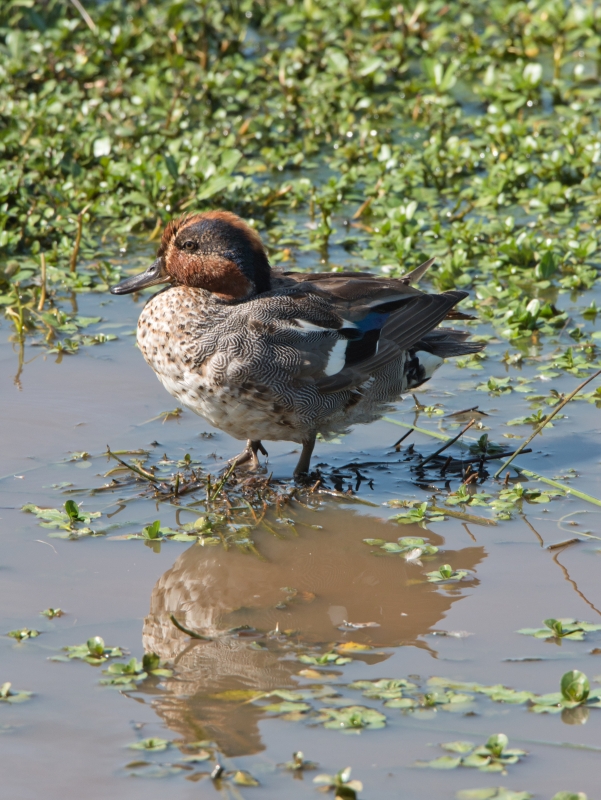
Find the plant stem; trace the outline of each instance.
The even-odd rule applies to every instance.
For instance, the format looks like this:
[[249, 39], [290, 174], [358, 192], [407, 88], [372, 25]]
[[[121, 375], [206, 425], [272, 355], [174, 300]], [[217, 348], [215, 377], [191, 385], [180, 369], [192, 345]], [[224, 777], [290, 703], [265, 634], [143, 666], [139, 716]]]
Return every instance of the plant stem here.
[[443, 441], [448, 441], [449, 437], [443, 434], [435, 432], [399, 421], [389, 417], [383, 417], [383, 420], [393, 424], [419, 432], [439, 439]]
[[89, 208], [88, 204], [82, 211], [80, 211], [77, 217], [77, 230], [73, 249], [70, 260], [70, 272], [72, 273], [76, 271], [77, 261], [81, 242], [83, 225], [83, 217]]
[[237, 464], [232, 464], [216, 487], [213, 493], [209, 497], [209, 502], [213, 502], [217, 497], [221, 491], [223, 487], [229, 478], [232, 474]]
[[583, 388], [589, 383], [601, 374], [601, 370], [599, 370], [583, 382], [557, 405], [553, 410], [537, 428], [528, 439], [523, 442], [507, 461], [502, 464], [493, 477], [497, 478], [499, 474], [511, 464], [514, 459], [543, 429], [564, 406]]
[[43, 310], [46, 298], [47, 291], [46, 282], [46, 263], [45, 254], [41, 252], [40, 256], [41, 276], [41, 292], [37, 310], [39, 313]]
[[97, 27], [89, 14], [83, 6], [80, 0], [71, 0], [71, 2], [80, 14], [88, 27], [93, 33], [97, 33]]

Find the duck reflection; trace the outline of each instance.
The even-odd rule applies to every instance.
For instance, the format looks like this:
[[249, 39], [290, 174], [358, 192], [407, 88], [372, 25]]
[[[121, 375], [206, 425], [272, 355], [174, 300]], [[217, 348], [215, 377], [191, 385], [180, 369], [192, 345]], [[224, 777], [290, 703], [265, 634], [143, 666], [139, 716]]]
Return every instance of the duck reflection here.
[[[234, 691], [266, 691], [297, 686], [296, 675], [303, 665], [290, 657], [300, 646], [328, 648], [334, 644], [350, 640], [380, 647], [407, 645], [428, 647], [419, 637], [436, 626], [470, 583], [465, 581], [446, 589], [427, 582], [423, 575], [448, 561], [455, 568], [472, 570], [484, 557], [483, 547], [470, 547], [436, 554], [419, 566], [366, 545], [362, 539], [375, 537], [394, 542], [400, 535], [427, 537], [429, 543], [442, 547], [443, 538], [413, 526], [400, 526], [344, 509], [327, 509], [316, 512], [301, 510], [293, 527], [280, 526], [281, 539], [266, 532], [254, 537], [263, 559], [237, 551], [194, 545], [184, 552], [155, 584], [143, 633], [144, 649], [173, 664], [177, 677], [167, 681], [167, 691], [155, 697], [154, 706], [167, 725], [187, 740], [213, 739], [227, 756], [250, 754], [262, 750], [258, 727], [261, 709], [241, 701]], [[193, 640], [173, 625], [171, 614], [185, 627], [208, 637], [212, 641]], [[276, 629], [285, 636], [265, 636]], [[365, 628], [352, 626], [373, 623]]]

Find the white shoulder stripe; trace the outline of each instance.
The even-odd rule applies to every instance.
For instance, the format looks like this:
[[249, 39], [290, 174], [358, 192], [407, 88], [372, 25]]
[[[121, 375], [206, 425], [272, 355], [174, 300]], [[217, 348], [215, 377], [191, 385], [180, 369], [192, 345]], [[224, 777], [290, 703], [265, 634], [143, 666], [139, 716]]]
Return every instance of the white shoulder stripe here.
[[[313, 332], [315, 331], [326, 332], [337, 331], [338, 329], [325, 326], [316, 325], [304, 319], [296, 318], [292, 320], [295, 325], [302, 330], [309, 332]], [[351, 321], [343, 318], [342, 319], [343, 324], [341, 329], [356, 329], [357, 325]]]
[[334, 331], [335, 329], [322, 326], [316, 325], [308, 321], [303, 319], [295, 318], [293, 321], [296, 325], [299, 328], [303, 331], [310, 332], [327, 332]]
[[339, 339], [335, 344], [330, 352], [328, 360], [324, 371], [327, 376], [331, 376], [338, 373], [344, 368], [346, 357], [346, 349], [349, 342], [345, 339]]

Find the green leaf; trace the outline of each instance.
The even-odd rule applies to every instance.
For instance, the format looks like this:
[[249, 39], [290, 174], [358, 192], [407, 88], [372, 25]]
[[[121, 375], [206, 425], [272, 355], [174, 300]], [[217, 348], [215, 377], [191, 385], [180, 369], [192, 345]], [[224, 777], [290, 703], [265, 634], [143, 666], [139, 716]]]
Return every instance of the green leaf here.
[[565, 700], [572, 702], [579, 703], [585, 702], [589, 695], [590, 691], [590, 685], [586, 675], [578, 670], [571, 670], [563, 675], [561, 681], [561, 692]]
[[153, 752], [165, 751], [170, 745], [172, 743], [168, 740], [150, 737], [128, 745], [130, 749], [150, 751]]
[[472, 751], [476, 745], [469, 741], [455, 741], [453, 742], [445, 743], [440, 746], [444, 749], [453, 752], [464, 754], [468, 753]]
[[434, 769], [447, 770], [458, 768], [462, 762], [462, 758], [447, 756], [442, 756], [427, 762], [417, 762], [419, 766], [426, 766]]
[[586, 793], [578, 792], [560, 791], [553, 796], [552, 800], [588, 800]]

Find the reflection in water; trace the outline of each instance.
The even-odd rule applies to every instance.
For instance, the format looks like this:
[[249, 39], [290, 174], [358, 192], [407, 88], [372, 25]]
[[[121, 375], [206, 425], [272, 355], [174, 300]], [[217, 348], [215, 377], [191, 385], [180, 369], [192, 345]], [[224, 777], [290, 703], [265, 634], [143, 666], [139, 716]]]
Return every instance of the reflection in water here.
[[[300, 650], [318, 646], [322, 652], [336, 643], [350, 640], [382, 647], [405, 645], [427, 646], [417, 638], [436, 626], [455, 600], [460, 598], [466, 582], [445, 589], [426, 582], [422, 574], [448, 562], [455, 568], [473, 569], [485, 555], [482, 547], [447, 550], [425, 560], [422, 568], [397, 556], [386, 556], [363, 543], [364, 538], [380, 538], [393, 541], [401, 535], [426, 536], [430, 543], [443, 547], [443, 538], [415, 527], [400, 526], [338, 508], [316, 512], [304, 511], [295, 519], [295, 528], [280, 525], [281, 538], [265, 533], [256, 542], [265, 560], [234, 550], [194, 545], [184, 552], [157, 582], [152, 593], [150, 611], [144, 623], [144, 648], [175, 664], [176, 678], [167, 681], [167, 691], [154, 700], [155, 708], [168, 726], [188, 741], [211, 739], [229, 756], [248, 754], [262, 750], [258, 727], [262, 711], [232, 693], [237, 690], [269, 691], [298, 685], [295, 676], [303, 666], [292, 656]], [[174, 626], [169, 617], [173, 614], [187, 628], [215, 638], [211, 641], [193, 640]], [[343, 622], [378, 624], [349, 631], [339, 629]], [[232, 701], [214, 696], [227, 691]], [[253, 630], [227, 631], [247, 625]], [[382, 659], [374, 655], [363, 658], [371, 662]], [[266, 635], [276, 629], [286, 635]], [[318, 522], [321, 530], [310, 527]]]

